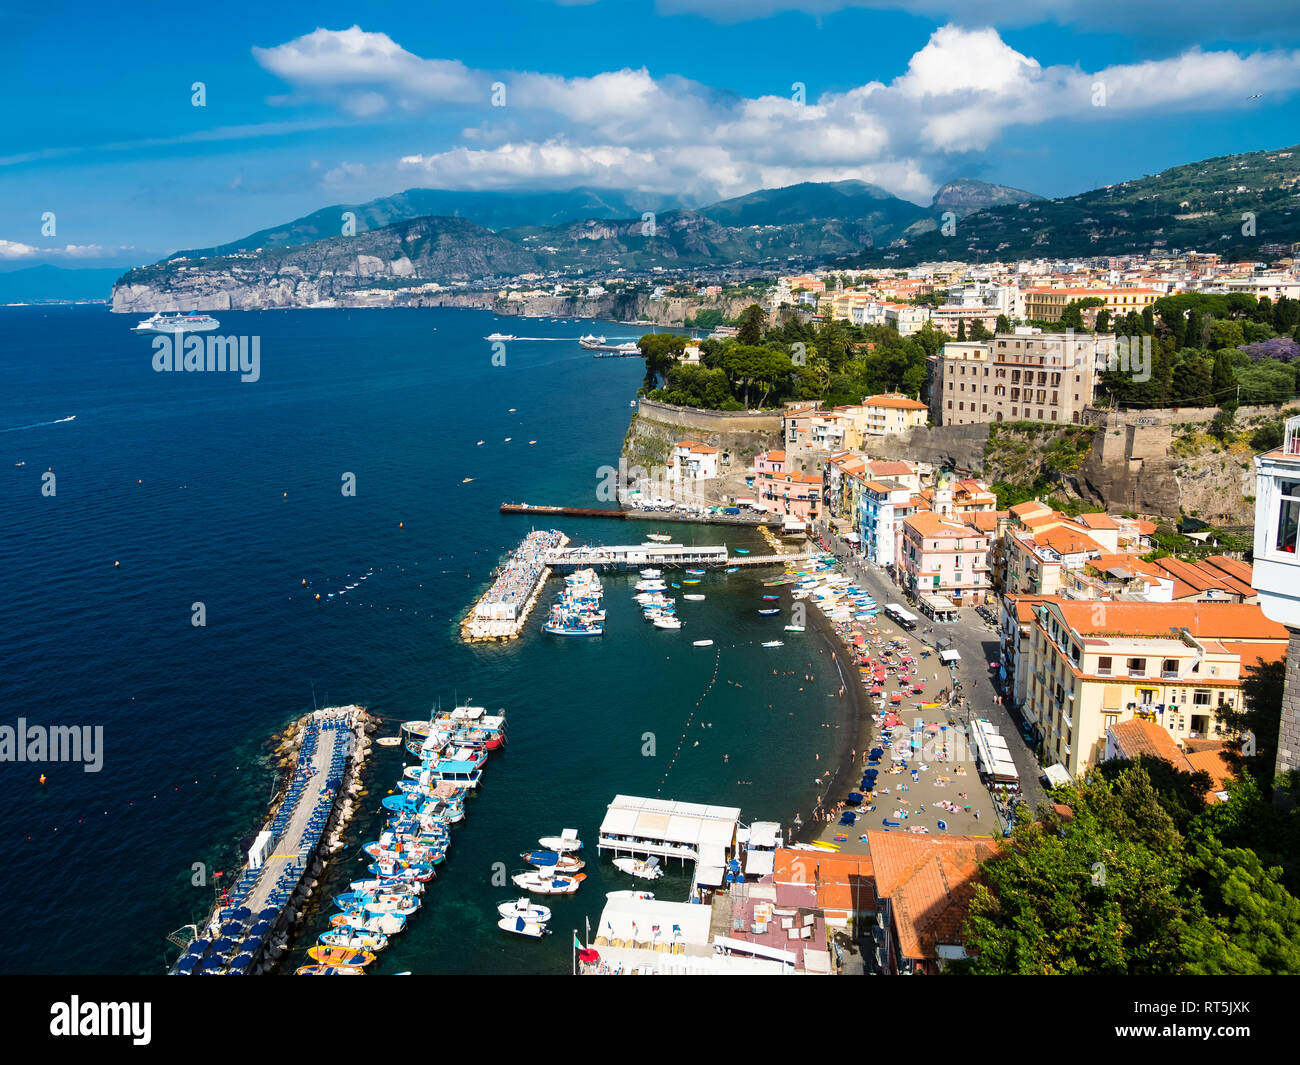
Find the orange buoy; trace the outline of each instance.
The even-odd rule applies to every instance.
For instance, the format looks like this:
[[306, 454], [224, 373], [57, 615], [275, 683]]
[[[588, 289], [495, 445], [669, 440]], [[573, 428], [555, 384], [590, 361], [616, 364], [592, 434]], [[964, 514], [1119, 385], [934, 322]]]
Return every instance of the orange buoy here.
[[47, 777], [42, 773], [39, 778], [40, 784], [45, 785]]

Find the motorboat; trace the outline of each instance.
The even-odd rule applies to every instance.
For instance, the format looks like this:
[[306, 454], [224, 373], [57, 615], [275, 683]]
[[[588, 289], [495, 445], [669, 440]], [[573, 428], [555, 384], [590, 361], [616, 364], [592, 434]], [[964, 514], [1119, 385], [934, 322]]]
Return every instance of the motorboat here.
[[314, 961], [322, 965], [350, 967], [364, 967], [375, 960], [375, 955], [371, 952], [351, 948], [326, 946], [314, 946], [307, 951], [308, 956]]
[[608, 892], [606, 894], [607, 899], [626, 898], [645, 900], [654, 900], [655, 896], [652, 892], [627, 889], [629, 890], [619, 890]]
[[674, 630], [679, 629], [683, 626], [683, 622], [673, 616], [667, 614], [663, 614], [652, 619], [652, 624], [657, 628]]
[[779, 608], [772, 608], [768, 609], [762, 609], [758, 610], [758, 614], [766, 616], [776, 615], [781, 612]]
[[707, 597], [703, 594], [683, 594], [683, 599], [690, 601], [704, 601]]
[[352, 925], [345, 925], [320, 934], [317, 942], [323, 946], [341, 947], [373, 952], [380, 952], [388, 946], [389, 941], [386, 934], [375, 932], [369, 932]]
[[656, 578], [647, 578], [637, 582], [633, 589], [637, 592], [667, 591], [667, 585], [662, 579]]
[[317, 964], [298, 967], [295, 971], [295, 975], [323, 975], [327, 976], [344, 975], [366, 975], [361, 967], [347, 966], [338, 966]]
[[640, 571], [639, 576], [643, 579], [658, 579], [662, 577], [662, 570], [653, 568], [648, 568]]
[[648, 539], [657, 543], [667, 543], [672, 539], [671, 535], [659, 533], [649, 533], [647, 535]]
[[585, 862], [572, 855], [562, 855], [554, 851], [546, 850], [536, 850], [520, 854], [524, 861], [536, 868], [543, 869], [550, 869], [560, 874], [570, 875], [580, 872], [585, 866]]
[[557, 836], [541, 837], [538, 842], [542, 847], [562, 854], [581, 850], [583, 845], [579, 838], [577, 829], [566, 828]]
[[498, 927], [504, 931], [532, 938], [540, 938], [550, 932], [543, 924], [533, 921], [529, 921], [522, 917], [501, 917], [497, 923]]
[[346, 927], [350, 927], [367, 932], [374, 932], [392, 936], [404, 930], [407, 915], [395, 913], [374, 913], [367, 910], [334, 915], [330, 920], [330, 926], [336, 929]]
[[783, 646], [783, 642], [778, 640], [774, 641], [770, 641], [764, 642], [760, 645], [766, 648], [774, 648]]
[[796, 632], [805, 632], [805, 626], [792, 624], [785, 626], [785, 631]]
[[645, 859], [639, 859], [628, 857], [614, 859], [613, 864], [619, 870], [641, 879], [654, 880], [664, 876], [664, 871], [660, 866], [658, 856], [651, 856]]
[[491, 341], [510, 341], [516, 339], [514, 335], [511, 335], [495, 332], [485, 337], [486, 340]]
[[549, 873], [545, 870], [531, 869], [512, 876], [512, 881], [517, 887], [535, 894], [575, 894], [586, 877], [586, 873], [579, 873], [571, 877], [562, 875]]
[[534, 903], [527, 896], [498, 904], [498, 912], [501, 917], [510, 918], [522, 918], [527, 921], [535, 922], [544, 924], [551, 919], [551, 911], [548, 907]]
[[714, 641], [710, 639], [705, 640], [698, 640], [693, 642], [693, 646], [700, 647], [708, 647], [713, 646]]

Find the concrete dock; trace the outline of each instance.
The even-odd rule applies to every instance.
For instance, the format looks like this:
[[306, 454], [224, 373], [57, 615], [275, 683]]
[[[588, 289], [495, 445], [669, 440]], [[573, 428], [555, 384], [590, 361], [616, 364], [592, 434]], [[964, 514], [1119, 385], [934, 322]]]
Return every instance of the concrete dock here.
[[469, 643], [508, 640], [518, 636], [526, 623], [551, 572], [548, 551], [563, 550], [569, 539], [557, 530], [533, 530], [498, 570], [493, 584], [467, 613], [460, 626], [461, 638]]

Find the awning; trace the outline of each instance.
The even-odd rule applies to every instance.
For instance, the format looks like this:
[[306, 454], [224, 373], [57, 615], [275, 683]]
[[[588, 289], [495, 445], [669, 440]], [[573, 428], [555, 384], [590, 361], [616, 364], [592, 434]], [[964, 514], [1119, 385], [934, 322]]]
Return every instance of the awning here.
[[958, 651], [950, 649], [941, 651], [939, 656], [942, 663], [947, 664], [953, 662], [960, 661], [961, 657]]

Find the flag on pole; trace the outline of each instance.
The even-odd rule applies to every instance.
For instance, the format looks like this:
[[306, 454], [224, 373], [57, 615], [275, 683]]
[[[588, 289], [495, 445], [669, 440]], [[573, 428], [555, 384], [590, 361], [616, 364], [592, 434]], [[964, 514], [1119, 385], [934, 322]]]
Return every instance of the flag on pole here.
[[575, 931], [574, 936], [574, 949], [579, 950], [583, 949], [582, 945]]

